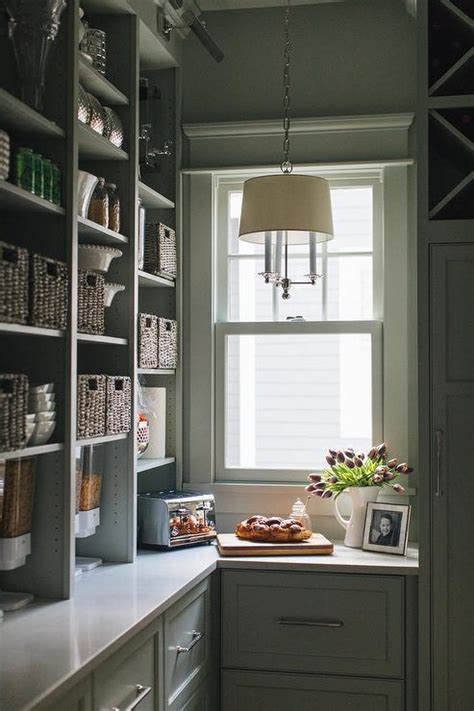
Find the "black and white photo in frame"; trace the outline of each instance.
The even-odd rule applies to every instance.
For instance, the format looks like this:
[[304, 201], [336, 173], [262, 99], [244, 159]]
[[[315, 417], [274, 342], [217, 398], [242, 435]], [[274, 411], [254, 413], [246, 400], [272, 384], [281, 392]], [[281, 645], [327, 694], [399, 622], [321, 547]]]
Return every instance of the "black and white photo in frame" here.
[[366, 515], [362, 549], [370, 551], [402, 555], [406, 554], [411, 509], [411, 505], [382, 503], [367, 503]]

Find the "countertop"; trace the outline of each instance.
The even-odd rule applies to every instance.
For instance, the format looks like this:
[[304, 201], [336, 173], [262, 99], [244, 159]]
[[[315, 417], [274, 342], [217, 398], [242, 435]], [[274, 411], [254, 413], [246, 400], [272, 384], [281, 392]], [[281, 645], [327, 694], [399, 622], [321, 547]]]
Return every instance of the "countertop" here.
[[62, 685], [64, 691], [127, 640], [142, 629], [217, 568], [238, 568], [383, 574], [416, 575], [418, 571], [418, 558], [416, 550], [410, 548], [406, 557], [371, 553], [336, 545], [334, 555], [298, 558], [285, 556], [271, 557], [220, 558], [215, 546], [201, 546], [166, 552], [140, 552], [135, 564], [108, 564], [84, 574], [77, 582], [74, 598], [66, 601], [36, 602], [19, 611], [6, 614], [0, 625], [0, 711], [29, 711]]

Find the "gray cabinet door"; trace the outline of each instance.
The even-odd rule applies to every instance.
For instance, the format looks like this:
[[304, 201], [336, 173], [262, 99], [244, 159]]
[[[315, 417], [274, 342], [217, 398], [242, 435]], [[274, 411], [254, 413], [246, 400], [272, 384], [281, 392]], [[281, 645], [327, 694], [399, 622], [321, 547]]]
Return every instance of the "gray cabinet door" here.
[[91, 678], [89, 675], [85, 680], [79, 683], [63, 696], [61, 696], [60, 700], [52, 704], [41, 703], [34, 707], [38, 711], [92, 711], [92, 687]]
[[346, 674], [376, 677], [402, 678], [404, 674], [404, 579], [396, 576], [359, 575], [257, 571], [226, 571], [222, 575], [222, 639], [223, 667], [230, 668], [313, 673]]
[[376, 680], [339, 677], [320, 677], [308, 675], [234, 671], [224, 671], [222, 675], [222, 709], [226, 711], [287, 711], [293, 708], [302, 711], [404, 711], [403, 682], [393, 680]]
[[434, 711], [466, 711], [474, 708], [473, 662], [474, 658], [474, 531], [473, 527], [474, 507], [474, 244], [431, 246], [431, 370], [433, 455], [431, 461], [432, 538], [431, 542], [432, 600], [432, 679]]

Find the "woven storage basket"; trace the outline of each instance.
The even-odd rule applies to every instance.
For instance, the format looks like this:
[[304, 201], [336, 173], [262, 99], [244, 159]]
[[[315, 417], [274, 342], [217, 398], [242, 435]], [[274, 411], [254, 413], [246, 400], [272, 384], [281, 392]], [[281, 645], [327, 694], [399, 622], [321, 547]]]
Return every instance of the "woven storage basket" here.
[[159, 318], [158, 323], [158, 368], [173, 369], [177, 367], [177, 322], [169, 319]]
[[28, 397], [29, 381], [27, 376], [22, 374], [0, 374], [0, 451], [10, 451], [26, 447], [26, 420]]
[[158, 316], [147, 314], [139, 314], [138, 332], [138, 339], [139, 343], [138, 352], [138, 366], [141, 368], [158, 368]]
[[14, 323], [26, 324], [28, 317], [28, 284], [29, 262], [28, 251], [0, 241], [0, 321]]
[[30, 324], [40, 327], [65, 330], [67, 326], [68, 286], [68, 271], [65, 263], [36, 254], [32, 254], [30, 262]]
[[144, 268], [146, 272], [156, 275], [161, 274], [175, 278], [177, 274], [176, 239], [176, 234], [174, 230], [161, 223], [146, 224], [145, 231]]
[[109, 435], [129, 432], [131, 428], [131, 380], [129, 377], [113, 376], [106, 376], [107, 380], [106, 387], [107, 392], [106, 401], [106, 434]]
[[78, 376], [77, 387], [77, 435], [78, 439], [105, 436], [106, 391], [106, 375], [90, 375], [84, 374]]
[[105, 331], [105, 319], [104, 321], [105, 307], [104, 303], [105, 295], [105, 280], [103, 275], [89, 271], [79, 270], [78, 277], [78, 331], [84, 333], [99, 335], [103, 335]]

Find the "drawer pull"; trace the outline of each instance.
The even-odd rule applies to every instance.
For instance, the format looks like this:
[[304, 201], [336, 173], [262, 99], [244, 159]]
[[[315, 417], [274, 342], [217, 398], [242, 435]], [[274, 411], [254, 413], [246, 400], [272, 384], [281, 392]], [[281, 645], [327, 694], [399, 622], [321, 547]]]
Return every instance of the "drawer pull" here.
[[277, 623], [281, 625], [294, 626], [323, 627], [332, 628], [342, 628], [344, 625], [343, 621], [339, 620], [313, 620], [309, 619], [287, 618], [281, 618], [277, 620]]
[[176, 650], [178, 654], [182, 653], [186, 653], [190, 652], [195, 645], [204, 637], [204, 633], [198, 632], [194, 630], [192, 632], [192, 640], [188, 647], [184, 647], [177, 644]]
[[132, 711], [137, 708], [142, 701], [151, 693], [153, 687], [145, 687], [137, 683], [136, 688], [136, 696], [134, 700], [126, 707], [122, 709], [118, 707], [113, 707], [110, 711]]

